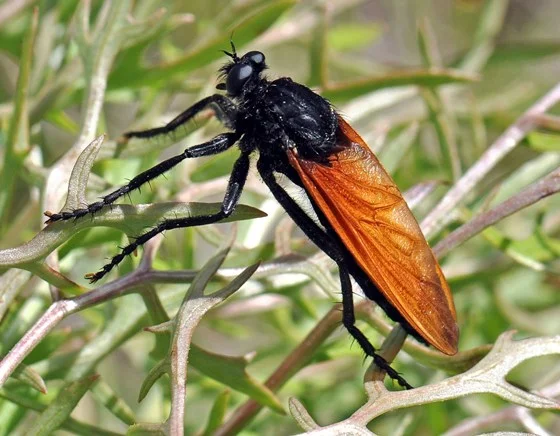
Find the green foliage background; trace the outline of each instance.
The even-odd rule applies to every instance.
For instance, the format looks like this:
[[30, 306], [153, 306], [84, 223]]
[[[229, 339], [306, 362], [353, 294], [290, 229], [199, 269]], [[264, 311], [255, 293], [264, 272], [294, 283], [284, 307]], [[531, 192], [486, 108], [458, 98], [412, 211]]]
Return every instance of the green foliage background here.
[[[266, 53], [270, 77], [289, 76], [316, 89], [331, 100], [376, 151], [403, 191], [423, 182], [438, 181], [414, 212], [422, 219], [450, 187], [518, 116], [557, 83], [560, 71], [560, 4], [553, 1], [457, 0], [381, 1], [345, 0], [334, 2], [282, 0], [223, 1], [219, 0], [109, 2], [92, 0], [89, 17], [85, 1], [29, 1], [11, 16], [6, 6], [17, 2], [6, 0], [0, 7], [0, 249], [21, 247], [43, 229], [42, 211], [61, 209], [68, 185], [52, 173], [70, 175], [71, 166], [60, 166], [69, 150], [80, 151], [99, 133], [108, 135], [89, 176], [87, 196], [89, 202], [159, 161], [220, 132], [220, 124], [203, 116], [173, 137], [118, 146], [116, 139], [124, 131], [161, 125], [202, 97], [214, 92], [217, 68], [225, 61], [220, 49], [228, 49], [231, 32], [239, 51], [260, 50]], [[126, 295], [67, 318], [25, 358], [25, 370], [13, 376], [0, 392], [0, 430], [3, 435], [36, 427], [35, 415], [54, 405], [63, 417], [60, 425], [43, 413], [45, 435], [59, 426], [75, 434], [123, 434], [133, 422], [163, 422], [169, 413], [170, 395], [167, 377], [158, 380], [139, 404], [138, 400], [146, 375], [166, 355], [169, 340], [142, 330], [175, 314], [195, 272], [236, 232], [236, 237], [222, 274], [209, 283], [210, 291], [220, 288], [247, 266], [261, 259], [270, 269], [252, 279], [228, 301], [206, 315], [195, 335], [187, 388], [186, 434], [211, 433], [249, 396], [267, 405], [243, 430], [243, 434], [290, 434], [300, 431], [291, 417], [279, 413], [291, 395], [298, 398], [320, 425], [345, 419], [365, 401], [362, 379], [366, 368], [360, 349], [338, 328], [276, 395], [261, 384], [338, 300], [336, 271], [295, 228], [253, 174], [241, 202], [267, 212], [267, 218], [247, 219], [260, 215], [253, 209], [240, 209], [237, 223], [168, 232], [153, 262], [157, 270], [182, 272], [181, 279], [150, 283], [141, 295]], [[461, 331], [460, 350], [493, 343], [502, 332], [515, 328], [524, 336], [559, 334], [560, 201], [552, 196], [493, 226], [451, 252], [441, 261], [454, 294]], [[88, 225], [67, 222], [59, 226], [58, 275], [42, 263], [55, 246], [30, 261], [2, 262], [0, 344], [4, 356], [52, 303], [48, 284], [57, 286], [65, 296], [87, 291], [84, 273], [97, 270], [131, 236], [157, 221], [157, 205], [153, 216], [131, 211], [136, 220], [111, 224], [97, 218]], [[451, 224], [430, 239], [433, 245], [460, 224], [513, 195], [560, 165], [558, 123], [533, 130], [470, 194], [466, 205], [455, 208]], [[179, 201], [220, 202], [236, 150], [212, 158], [188, 161], [148, 187], [130, 196], [133, 204]], [[378, 434], [440, 434], [470, 417], [489, 414], [505, 407], [504, 401], [488, 396], [476, 396], [396, 412], [375, 420], [369, 428]], [[441, 379], [452, 365], [445, 361], [427, 362], [401, 351], [394, 365], [416, 387]], [[532, 389], [558, 378], [558, 361], [542, 359], [523, 366], [511, 376], [513, 382]], [[99, 124], [87, 115], [100, 88], [92, 79], [107, 78]], [[382, 343], [378, 325], [367, 316], [359, 323], [374, 344]], [[135, 270], [141, 257], [131, 257], [118, 270], [119, 277]], [[548, 411], [535, 416], [551, 429], [560, 424]], [[209, 356], [208, 352], [229, 356], [253, 354], [248, 360]], [[48, 394], [38, 393], [38, 374], [46, 383]], [[33, 36], [33, 7], [38, 7], [37, 28]], [[81, 382], [68, 392], [68, 381], [77, 379]], [[513, 422], [497, 428], [520, 428]], [[100, 379], [83, 378], [95, 371]], [[169, 213], [190, 213], [174, 208]]]

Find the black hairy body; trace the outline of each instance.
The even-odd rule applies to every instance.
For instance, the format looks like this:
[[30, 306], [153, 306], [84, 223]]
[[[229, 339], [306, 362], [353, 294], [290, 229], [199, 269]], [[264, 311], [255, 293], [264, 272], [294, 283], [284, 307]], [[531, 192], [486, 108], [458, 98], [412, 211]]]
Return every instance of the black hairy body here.
[[288, 158], [288, 149], [303, 159], [329, 165], [328, 158], [347, 141], [339, 128], [339, 116], [329, 102], [306, 87], [287, 78], [269, 81], [261, 75], [266, 66], [263, 53], [250, 52], [240, 58], [234, 53], [227, 53], [233, 60], [221, 69], [226, 82], [218, 84], [218, 89], [226, 89], [228, 96], [216, 94], [199, 101], [165, 126], [149, 130], [125, 133], [124, 138], [149, 138], [174, 131], [204, 109], [213, 108], [217, 116], [230, 131], [219, 135], [207, 142], [190, 148], [133, 178], [128, 184], [107, 195], [103, 199], [84, 208], [57, 214], [49, 214], [48, 222], [78, 218], [93, 213], [172, 168], [184, 159], [217, 154], [237, 144], [242, 153], [234, 165], [220, 212], [215, 214], [162, 221], [149, 231], [141, 235], [126, 247], [98, 272], [88, 276], [91, 282], [99, 280], [137, 248], [156, 235], [169, 229], [215, 223], [230, 215], [238, 202], [249, 171], [249, 157], [258, 154], [257, 168], [265, 184], [295, 222], [313, 242], [336, 262], [339, 268], [343, 301], [343, 324], [365, 352], [398, 383], [408, 388], [408, 383], [381, 357], [355, 324], [350, 276], [354, 277], [367, 297], [378, 303], [391, 318], [420, 340], [423, 340], [398, 311], [387, 300], [355, 260], [315, 202], [309, 198], [321, 225], [317, 224], [290, 196], [277, 181], [276, 174], [283, 174], [294, 184], [305, 190], [302, 180]]

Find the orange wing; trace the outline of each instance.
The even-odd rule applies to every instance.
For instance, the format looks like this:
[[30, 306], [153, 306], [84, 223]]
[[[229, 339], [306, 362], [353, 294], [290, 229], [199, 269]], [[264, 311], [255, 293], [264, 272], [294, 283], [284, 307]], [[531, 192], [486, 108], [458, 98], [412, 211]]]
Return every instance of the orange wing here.
[[319, 207], [356, 261], [385, 297], [398, 311], [417, 333], [430, 344], [445, 354], [452, 355], [457, 352], [458, 330], [454, 305], [450, 290], [442, 271], [417, 222], [392, 179], [361, 138], [343, 119], [339, 117], [339, 127], [347, 144], [341, 144], [341, 149], [329, 157], [330, 166], [300, 158], [295, 150], [288, 151], [289, 161], [301, 178], [307, 192]]

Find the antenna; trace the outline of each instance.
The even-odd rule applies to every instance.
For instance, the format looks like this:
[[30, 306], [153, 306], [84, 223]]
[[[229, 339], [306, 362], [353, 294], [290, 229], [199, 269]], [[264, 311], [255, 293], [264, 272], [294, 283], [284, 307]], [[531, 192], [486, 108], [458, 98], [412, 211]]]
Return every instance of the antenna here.
[[232, 50], [234, 58], [235, 62], [236, 61], [239, 59], [237, 55], [236, 48], [233, 41], [233, 37], [234, 31], [232, 31], [230, 37], [230, 43]]
[[233, 41], [233, 37], [234, 31], [232, 31], [230, 37], [230, 43], [232, 51], [231, 53], [225, 50], [220, 50], [229, 57], [235, 62], [238, 62], [240, 58], [238, 57], [235, 45]]

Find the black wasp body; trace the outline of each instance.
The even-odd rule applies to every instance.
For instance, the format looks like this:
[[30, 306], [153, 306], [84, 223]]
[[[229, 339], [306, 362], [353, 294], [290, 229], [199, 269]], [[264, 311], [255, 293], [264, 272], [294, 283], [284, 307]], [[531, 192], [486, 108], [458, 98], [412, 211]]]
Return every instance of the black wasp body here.
[[126, 133], [123, 138], [149, 138], [172, 132], [203, 110], [213, 108], [218, 118], [230, 131], [219, 135], [205, 143], [194, 146], [138, 175], [126, 185], [84, 208], [57, 214], [48, 213], [48, 222], [78, 218], [93, 213], [160, 175], [185, 159], [218, 154], [238, 143], [241, 153], [234, 165], [220, 212], [210, 215], [164, 220], [149, 231], [141, 235], [128, 245], [97, 273], [88, 276], [91, 282], [99, 280], [141, 245], [158, 234], [171, 229], [215, 223], [230, 215], [238, 202], [248, 175], [250, 156], [258, 153], [257, 169], [265, 184], [294, 221], [315, 244], [335, 261], [339, 267], [343, 305], [343, 324], [365, 352], [398, 383], [406, 387], [411, 387], [382, 357], [375, 353], [375, 349], [355, 324], [350, 276], [354, 277], [368, 297], [376, 301], [396, 321], [401, 323], [408, 332], [418, 336], [394, 307], [390, 305], [356, 262], [316, 204], [310, 199], [320, 225], [303, 210], [277, 181], [276, 174], [282, 174], [299, 187], [305, 189], [302, 180], [288, 158], [288, 150], [303, 159], [329, 165], [328, 159], [344, 142], [340, 131], [339, 116], [329, 102], [308, 88], [287, 78], [269, 81], [262, 75], [266, 68], [265, 57], [261, 52], [252, 51], [239, 58], [232, 43], [233, 53], [224, 52], [233, 60], [220, 69], [225, 82], [218, 85], [218, 89], [227, 91], [227, 96], [215, 94], [196, 103], [163, 127]]
[[244, 133], [241, 143], [242, 150], [246, 147], [251, 150], [258, 149], [261, 154], [280, 161], [286, 158], [286, 148], [295, 147], [302, 158], [320, 160], [331, 154], [336, 142], [337, 117], [334, 110], [326, 100], [313, 92], [308, 88], [295, 82], [288, 78], [282, 78], [269, 83], [266, 79], [261, 78], [254, 87], [238, 97], [238, 108], [236, 130]]
[[335, 135], [338, 123], [335, 111], [327, 101], [306, 87], [287, 78], [281, 78], [270, 82], [261, 75], [266, 66], [261, 52], [250, 52], [241, 58], [232, 55], [234, 62], [228, 64], [222, 68], [223, 75], [227, 77], [226, 83], [218, 86], [226, 89], [233, 101], [224, 104], [221, 96], [217, 96], [214, 105], [218, 107], [218, 115], [226, 125], [236, 132], [242, 135], [239, 146], [243, 152], [251, 152], [258, 149], [261, 156], [275, 161], [275, 170], [280, 172], [289, 171], [290, 166], [286, 165], [286, 149], [294, 146], [302, 157], [319, 160], [328, 156], [335, 145]]

